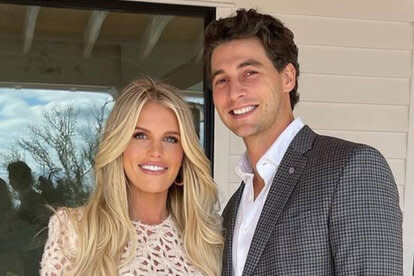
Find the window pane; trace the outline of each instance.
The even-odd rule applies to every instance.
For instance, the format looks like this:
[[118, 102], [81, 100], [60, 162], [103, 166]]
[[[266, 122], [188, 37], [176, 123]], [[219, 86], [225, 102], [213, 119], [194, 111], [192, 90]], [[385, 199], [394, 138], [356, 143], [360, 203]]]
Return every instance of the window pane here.
[[200, 141], [204, 144], [204, 116], [203, 71], [201, 59], [204, 20], [201, 16], [135, 13], [130, 11], [63, 8], [0, 4], [0, 211], [0, 215], [3, 219], [0, 229], [0, 275], [37, 275], [44, 242], [47, 235], [45, 228], [52, 211], [44, 206], [77, 206], [84, 203], [93, 187], [92, 168], [101, 129], [122, 87], [132, 80], [142, 76], [146, 76], [165, 81], [179, 88], [192, 109]]

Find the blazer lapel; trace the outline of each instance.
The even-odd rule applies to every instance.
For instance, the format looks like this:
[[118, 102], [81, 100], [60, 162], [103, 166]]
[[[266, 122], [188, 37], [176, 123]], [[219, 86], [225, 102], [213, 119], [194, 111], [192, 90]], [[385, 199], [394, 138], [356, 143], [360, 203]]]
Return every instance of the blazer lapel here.
[[271, 186], [254, 234], [243, 271], [243, 275], [251, 275], [253, 272], [264, 250], [272, 232], [284, 208], [306, 165], [307, 158], [304, 154], [311, 148], [313, 141], [316, 135], [308, 126], [304, 126], [291, 143], [287, 151], [280, 164]]
[[240, 204], [241, 197], [243, 193], [244, 187], [244, 182], [242, 182], [238, 190], [234, 193], [233, 197], [229, 201], [229, 206], [226, 207], [226, 213], [225, 220], [223, 224], [225, 229], [224, 230], [225, 245], [224, 247], [223, 258], [222, 275], [232, 275], [232, 254], [233, 236], [235, 224], [237, 216], [237, 212]]

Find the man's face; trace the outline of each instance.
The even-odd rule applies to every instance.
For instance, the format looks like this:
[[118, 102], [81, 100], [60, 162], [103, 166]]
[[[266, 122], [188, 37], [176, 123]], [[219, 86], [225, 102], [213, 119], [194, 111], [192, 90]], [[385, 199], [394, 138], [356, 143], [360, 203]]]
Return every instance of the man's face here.
[[219, 45], [214, 49], [211, 59], [211, 67], [213, 98], [216, 109], [225, 125], [237, 135], [245, 139], [250, 137], [263, 138], [268, 137], [278, 125], [286, 120], [292, 113], [290, 105], [289, 94], [295, 82], [295, 72], [293, 66], [289, 64], [284, 70], [278, 72], [266, 54], [265, 50], [258, 38], [248, 38], [229, 41]]

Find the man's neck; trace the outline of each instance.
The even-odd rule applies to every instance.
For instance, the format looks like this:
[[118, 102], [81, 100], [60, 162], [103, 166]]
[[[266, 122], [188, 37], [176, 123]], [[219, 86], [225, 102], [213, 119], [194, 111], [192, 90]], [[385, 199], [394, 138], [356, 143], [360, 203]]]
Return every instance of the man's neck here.
[[254, 200], [259, 195], [265, 184], [264, 181], [259, 174], [256, 167], [257, 163], [271, 146], [278, 138], [281, 134], [290, 124], [294, 119], [293, 115], [289, 117], [283, 122], [279, 124], [272, 129], [267, 132], [261, 133], [260, 135], [247, 137], [243, 140], [246, 146], [247, 156], [253, 170], [254, 176], [253, 182], [254, 194]]
[[281, 134], [289, 125], [294, 119], [292, 114], [292, 117], [287, 118], [284, 122], [265, 132], [259, 133], [261, 135], [251, 136], [244, 138], [244, 144], [245, 142], [247, 156], [253, 170], [255, 172], [256, 165], [259, 160], [266, 152], [277, 139]]

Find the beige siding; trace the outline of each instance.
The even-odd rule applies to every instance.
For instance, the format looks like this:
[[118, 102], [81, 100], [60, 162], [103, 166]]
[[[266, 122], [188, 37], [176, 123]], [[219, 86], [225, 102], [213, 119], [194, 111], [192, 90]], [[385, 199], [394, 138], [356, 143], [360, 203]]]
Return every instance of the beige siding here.
[[300, 94], [301, 101], [310, 102], [352, 103], [357, 104], [375, 104], [408, 105], [409, 99], [409, 92], [410, 80], [407, 78], [393, 78], [371, 77], [329, 75], [323, 74], [302, 73], [299, 80], [300, 90], [304, 92]]
[[295, 115], [303, 118], [311, 127], [320, 129], [333, 130], [346, 130], [391, 131], [396, 131], [398, 132], [407, 131], [408, 127], [408, 108], [405, 106], [379, 105], [348, 104], [334, 103], [302, 102], [297, 108]]
[[[403, 226], [404, 236], [403, 244], [404, 246], [404, 257], [405, 275], [411, 275], [413, 269], [414, 247], [414, 175], [414, 70], [411, 73], [411, 85], [409, 120], [409, 126], [407, 142], [406, 178], [404, 189], [404, 210], [403, 208], [404, 216]], [[414, 54], [412, 57], [412, 69], [414, 65]], [[414, 23], [412, 26], [414, 27]]]
[[303, 0], [288, 1], [284, 0], [236, 0], [237, 7], [252, 8], [257, 8], [262, 11], [269, 13], [305, 15], [321, 16], [343, 18], [367, 19], [398, 21], [410, 22], [414, 20], [414, 1], [410, 0], [396, 0], [390, 1], [366, 0], [362, 1], [358, 0], [339, 1], [325, 0], [319, 0], [315, 1]]
[[410, 78], [411, 52], [407, 50], [385, 50], [358, 48], [351, 48], [324, 46], [317, 46], [299, 45], [299, 57], [302, 71], [306, 73], [316, 73], [340, 75], [359, 76]]
[[[373, 49], [396, 49], [411, 50], [412, 46], [412, 40], [410, 36], [411, 27], [410, 24], [405, 23], [381, 21], [348, 19], [330, 17], [330, 18], [314, 16], [281, 15], [277, 14], [278, 18], [284, 22], [295, 33], [296, 43], [300, 44], [326, 46], [351, 47], [355, 47]], [[384, 33], [387, 33], [387, 39], [384, 39]]]
[[356, 142], [370, 145], [376, 148], [388, 159], [401, 159], [405, 160], [407, 153], [407, 134], [404, 132], [382, 132], [360, 131], [328, 130], [324, 130], [316, 129], [317, 132], [321, 134], [326, 135], [337, 137]]

